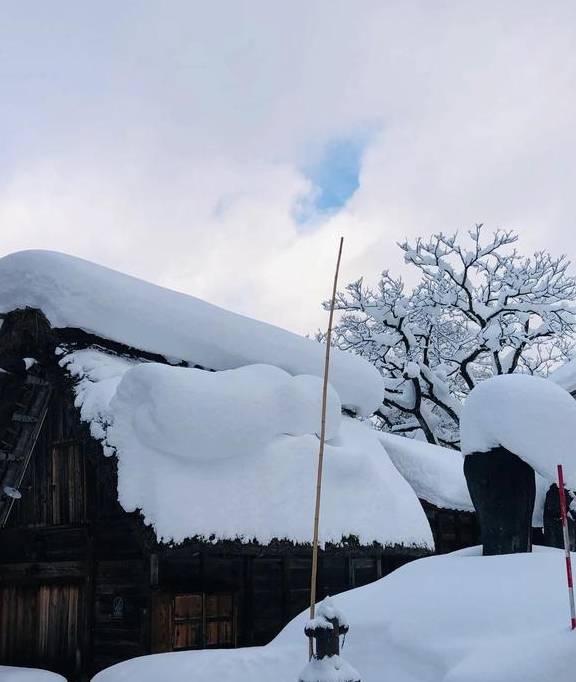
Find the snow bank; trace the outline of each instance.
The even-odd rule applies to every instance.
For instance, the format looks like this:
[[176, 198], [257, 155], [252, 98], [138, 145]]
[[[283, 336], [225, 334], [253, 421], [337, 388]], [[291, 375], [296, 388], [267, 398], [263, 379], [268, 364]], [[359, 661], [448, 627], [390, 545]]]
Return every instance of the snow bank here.
[[[562, 550], [536, 548], [533, 553], [481, 557], [479, 547], [448, 555], [436, 556], [412, 562], [377, 582], [333, 597], [334, 603], [346, 613], [351, 626], [342, 655], [359, 671], [363, 682], [521, 682], [574, 682], [574, 662], [576, 658], [576, 633], [570, 632]], [[302, 632], [308, 613], [303, 613], [290, 623], [270, 645], [259, 648], [173, 653], [142, 657], [119, 664], [98, 674], [94, 682], [204, 682], [294, 682], [307, 659], [307, 641]]]
[[438, 446], [428, 443], [380, 431], [378, 437], [392, 461], [404, 478], [408, 481], [418, 497], [442, 508], [466, 511], [474, 511], [463, 470], [463, 457], [459, 451]]
[[[323, 376], [324, 346], [274, 326], [235, 314], [190, 296], [160, 287], [71, 256], [47, 251], [23, 251], [0, 258], [0, 313], [27, 306], [41, 308], [53, 326], [78, 328], [133, 347], [215, 370], [230, 369], [244, 365], [262, 363], [277, 366], [294, 375], [301, 374]], [[370, 415], [382, 402], [383, 386], [379, 372], [369, 363], [359, 357], [334, 349], [331, 371], [331, 380], [343, 404], [363, 415]]]
[[[311, 537], [320, 416], [321, 379], [303, 374], [294, 377], [278, 367], [255, 365], [219, 372], [149, 363], [135, 363], [89, 349], [64, 356], [60, 362], [79, 380], [76, 392], [82, 418], [91, 424], [92, 433], [118, 454], [118, 499], [126, 511], [141, 509], [146, 522], [153, 525], [159, 538], [178, 541], [197, 535], [207, 538], [258, 540], [264, 544], [275, 538], [309, 543]], [[378, 441], [377, 432], [357, 421], [343, 416], [337, 394], [331, 387], [329, 393], [322, 510], [321, 541], [339, 542], [343, 536], [355, 535], [364, 543], [403, 544], [433, 547], [430, 527], [415, 494], [395, 468]]]
[[573, 451], [576, 440], [576, 402], [569, 393], [550, 380], [528, 375], [513, 374], [494, 377], [481, 383], [472, 390], [464, 404], [461, 417], [461, 438], [463, 454], [488, 451], [499, 446], [503, 446], [527, 462], [543, 477], [552, 483], [557, 479], [557, 464], [563, 464], [567, 486], [576, 489], [576, 456]]
[[55, 673], [40, 669], [14, 667], [10, 666], [0, 666], [0, 682], [66, 682], [65, 678]]
[[340, 656], [331, 656], [321, 660], [313, 659], [308, 662], [297, 678], [300, 682], [353, 682], [360, 681], [361, 676], [347, 661]]

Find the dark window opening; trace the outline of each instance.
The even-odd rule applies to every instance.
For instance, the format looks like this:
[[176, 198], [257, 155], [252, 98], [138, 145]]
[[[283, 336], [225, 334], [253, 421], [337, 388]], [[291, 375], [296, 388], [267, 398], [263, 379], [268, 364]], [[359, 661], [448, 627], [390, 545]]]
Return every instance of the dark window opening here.
[[355, 558], [351, 560], [351, 587], [357, 587], [362, 586], [374, 581], [378, 578], [378, 571], [377, 560], [373, 558]]

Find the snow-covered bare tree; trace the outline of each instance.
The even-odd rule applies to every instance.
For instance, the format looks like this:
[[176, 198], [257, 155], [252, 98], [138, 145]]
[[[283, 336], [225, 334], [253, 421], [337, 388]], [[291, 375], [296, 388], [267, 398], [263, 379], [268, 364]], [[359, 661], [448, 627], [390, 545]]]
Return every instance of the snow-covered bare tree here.
[[462, 400], [477, 382], [492, 375], [519, 372], [543, 374], [569, 354], [576, 325], [576, 280], [568, 272], [569, 262], [565, 256], [555, 258], [546, 252], [539, 252], [530, 258], [520, 256], [513, 247], [519, 237], [514, 232], [497, 231], [486, 240], [482, 225], [478, 225], [463, 238], [438, 234], [427, 240], [419, 239], [413, 244], [401, 243], [405, 261], [419, 270], [421, 277], [416, 287], [408, 292], [402, 280], [384, 271], [375, 290], [365, 287], [362, 279], [352, 283], [337, 297], [337, 309], [344, 311], [335, 331], [335, 342], [340, 348], [358, 353], [377, 365], [385, 379], [385, 394], [377, 417], [382, 428], [412, 436], [422, 434], [430, 442], [457, 446], [459, 416]]

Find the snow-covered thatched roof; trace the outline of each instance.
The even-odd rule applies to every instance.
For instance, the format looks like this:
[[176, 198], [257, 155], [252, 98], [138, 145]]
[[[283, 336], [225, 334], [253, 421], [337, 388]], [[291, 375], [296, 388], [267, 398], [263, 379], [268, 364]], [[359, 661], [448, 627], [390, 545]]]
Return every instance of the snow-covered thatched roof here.
[[419, 498], [442, 508], [473, 512], [474, 508], [468, 489], [463, 469], [463, 457], [459, 451], [385, 432], [379, 432], [379, 439], [396, 467], [402, 475], [410, 484]]
[[[127, 511], [141, 509], [146, 521], [154, 527], [159, 538], [180, 541], [192, 535], [231, 539], [257, 540], [264, 544], [275, 538], [310, 542], [320, 415], [321, 379], [308, 375], [291, 376], [282, 369], [268, 365], [253, 365], [217, 372], [123, 359], [90, 348], [63, 355], [60, 362], [77, 381], [76, 391], [82, 419], [90, 424], [93, 437], [103, 441], [107, 454], [118, 454], [118, 500]], [[395, 468], [378, 440], [377, 432], [357, 420], [343, 416], [337, 392], [332, 388], [329, 395], [321, 532], [322, 541], [339, 542], [343, 536], [356, 535], [362, 543], [400, 544], [433, 547], [428, 522], [414, 492]]]
[[[424, 500], [440, 508], [474, 513], [474, 507], [470, 497], [463, 469], [464, 458], [460, 451], [389, 433], [379, 432], [378, 437], [392, 461], [405, 480], [410, 484], [419, 499]], [[536, 496], [532, 520], [533, 527], [542, 527], [545, 497], [550, 485], [549, 480], [536, 473]]]
[[[324, 346], [278, 328], [224, 310], [187, 295], [173, 292], [76, 258], [50, 252], [22, 252], [0, 259], [0, 314], [27, 306], [41, 309], [54, 328], [76, 328], [135, 349], [129, 358], [102, 347], [59, 347], [59, 363], [74, 379], [78, 407], [93, 436], [103, 443], [105, 453], [118, 455], [118, 499], [126, 511], [139, 509], [160, 539], [179, 541], [191, 536], [219, 539], [310, 541], [314, 499]], [[430, 526], [413, 490], [393, 465], [373, 428], [342, 414], [342, 406], [368, 416], [381, 402], [382, 382], [378, 372], [363, 359], [336, 350], [332, 366], [321, 531], [321, 540], [336, 542], [352, 534], [363, 543], [399, 544], [433, 548]], [[151, 362], [147, 352], [166, 357], [171, 363]]]
[[[323, 376], [324, 347], [316, 342], [269, 324], [236, 314], [191, 296], [166, 289], [75, 257], [48, 251], [22, 251], [0, 258], [0, 313], [27, 306], [41, 309], [53, 327], [73, 327], [138, 349], [214, 370], [231, 369], [251, 364], [262, 363], [280, 367], [292, 375], [303, 374]], [[331, 380], [344, 406], [368, 416], [380, 405], [383, 391], [382, 379], [374, 367], [357, 356], [335, 350], [332, 357]]]

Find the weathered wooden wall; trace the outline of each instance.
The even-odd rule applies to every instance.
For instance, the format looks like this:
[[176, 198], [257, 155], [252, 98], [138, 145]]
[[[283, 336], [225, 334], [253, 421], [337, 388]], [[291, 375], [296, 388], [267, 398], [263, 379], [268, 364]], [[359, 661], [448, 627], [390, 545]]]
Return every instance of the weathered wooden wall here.
[[31, 459], [21, 486], [22, 498], [14, 504], [6, 526], [0, 533], [0, 663], [19, 665], [36, 665], [57, 671], [72, 677], [79, 673], [84, 663], [89, 635], [90, 612], [87, 601], [89, 585], [91, 542], [87, 526], [87, 477], [92, 473], [83, 449], [85, 437], [78, 423], [73, 406], [63, 390], [53, 400], [36, 446], [36, 456]]
[[432, 530], [435, 543], [435, 552], [441, 554], [480, 544], [480, 530], [474, 513], [462, 511], [439, 508], [421, 499], [422, 505], [426, 514]]

